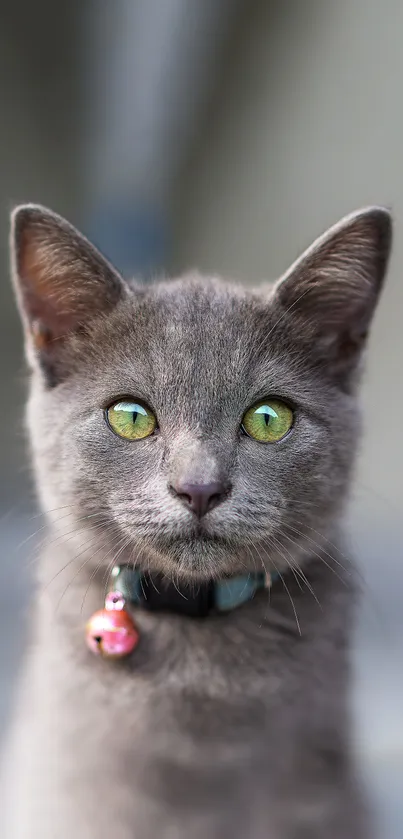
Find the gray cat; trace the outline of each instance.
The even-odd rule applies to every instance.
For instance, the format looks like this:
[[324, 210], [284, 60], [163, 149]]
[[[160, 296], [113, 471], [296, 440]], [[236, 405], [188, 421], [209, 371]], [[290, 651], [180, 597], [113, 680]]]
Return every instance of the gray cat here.
[[[352, 760], [348, 706], [349, 646], [355, 598], [355, 573], [343, 545], [340, 525], [347, 502], [360, 430], [357, 390], [363, 350], [386, 270], [391, 238], [389, 212], [376, 206], [349, 216], [316, 241], [276, 284], [254, 290], [195, 275], [146, 287], [126, 284], [106, 260], [68, 223], [42, 207], [27, 205], [14, 211], [12, 237], [13, 276], [24, 329], [31, 380], [28, 423], [39, 497], [47, 522], [24, 677], [4, 765], [2, 818], [4, 839], [241, 839], [367, 839], [372, 833]], [[90, 652], [85, 642], [84, 624], [103, 603], [110, 572], [117, 565], [149, 587], [149, 598], [128, 606], [140, 632], [140, 643], [131, 655], [116, 662]], [[255, 594], [220, 610], [217, 599], [235, 580], [255, 583]]]

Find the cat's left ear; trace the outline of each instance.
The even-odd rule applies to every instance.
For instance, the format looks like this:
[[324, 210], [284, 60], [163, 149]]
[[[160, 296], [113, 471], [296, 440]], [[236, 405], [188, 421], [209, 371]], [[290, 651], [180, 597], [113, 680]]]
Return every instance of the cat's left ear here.
[[49, 382], [57, 383], [64, 375], [64, 348], [70, 336], [85, 332], [86, 326], [96, 318], [108, 312], [130, 293], [121, 277], [101, 254], [71, 225], [58, 215], [38, 205], [23, 205], [14, 210], [11, 221], [11, 254], [13, 279], [25, 333], [27, 355], [32, 367], [41, 370]]
[[388, 210], [381, 207], [371, 207], [347, 216], [318, 239], [291, 267], [275, 285], [272, 300], [279, 304], [282, 327], [289, 324], [295, 337], [311, 347], [312, 353], [323, 358], [330, 369], [343, 374], [354, 366], [363, 347], [385, 277], [391, 245], [392, 231], [391, 215]]

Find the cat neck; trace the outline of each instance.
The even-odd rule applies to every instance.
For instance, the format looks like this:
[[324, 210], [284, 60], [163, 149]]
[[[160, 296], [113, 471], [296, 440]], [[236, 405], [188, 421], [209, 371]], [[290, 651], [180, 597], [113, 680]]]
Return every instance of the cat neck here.
[[[107, 591], [112, 588], [111, 572], [113, 567], [101, 550], [97, 553], [80, 550], [68, 540], [54, 540], [54, 533], [50, 532], [38, 568], [37, 579], [42, 601], [47, 600], [55, 620], [62, 615], [68, 616], [69, 622], [75, 620], [80, 623], [90, 614], [102, 607]], [[277, 601], [279, 588], [288, 600], [288, 592], [295, 589], [293, 597], [299, 596], [300, 588], [307, 597], [312, 587], [311, 572], [314, 568], [315, 577], [324, 575], [329, 579], [346, 578], [347, 585], [351, 586], [351, 565], [333, 541], [332, 554], [327, 550], [317, 547], [310, 555], [306, 553], [294, 568], [281, 569], [274, 584], [273, 593]], [[254, 590], [259, 594], [262, 589], [265, 601], [270, 602], [270, 585], [260, 574], [252, 573], [221, 580], [221, 593], [225, 600], [225, 592], [229, 593], [229, 612], [239, 604], [232, 597], [231, 590], [242, 594], [240, 601], [253, 603], [261, 597], [254, 597]], [[181, 591], [176, 580], [170, 588], [170, 595], [176, 591], [177, 598], [189, 597], [189, 591]], [[156, 612], [155, 619], [159, 619], [160, 604], [155, 598], [153, 604], [157, 607], [151, 610], [141, 609], [142, 613]], [[148, 590], [155, 587], [161, 591], [161, 580], [154, 577], [149, 580]], [[210, 581], [207, 581], [207, 592], [203, 583], [203, 597], [211, 598]], [[190, 593], [197, 591], [197, 581], [191, 581]], [[135, 576], [131, 583], [139, 584]], [[172, 609], [173, 613], [180, 613], [180, 609]], [[132, 604], [137, 598], [128, 597]], [[337, 534], [331, 534], [335, 540]]]

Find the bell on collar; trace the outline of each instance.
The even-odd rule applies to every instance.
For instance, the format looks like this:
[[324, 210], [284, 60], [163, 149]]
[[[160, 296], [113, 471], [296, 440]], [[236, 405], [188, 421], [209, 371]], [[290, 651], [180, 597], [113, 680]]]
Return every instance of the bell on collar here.
[[121, 592], [113, 591], [107, 594], [104, 608], [94, 613], [86, 625], [86, 641], [89, 648], [94, 654], [111, 659], [120, 659], [130, 654], [137, 647], [139, 640], [139, 632], [132, 618], [125, 608], [125, 600]]

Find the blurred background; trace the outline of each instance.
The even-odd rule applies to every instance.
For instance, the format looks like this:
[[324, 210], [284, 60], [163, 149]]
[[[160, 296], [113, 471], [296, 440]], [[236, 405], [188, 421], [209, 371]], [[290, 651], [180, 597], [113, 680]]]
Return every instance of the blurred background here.
[[20, 328], [8, 279], [8, 215], [15, 202], [32, 201], [46, 204], [82, 228], [125, 274], [136, 274], [146, 282], [162, 271], [175, 274], [191, 267], [253, 282], [277, 277], [317, 235], [346, 212], [370, 203], [391, 205], [395, 218], [395, 245], [388, 285], [374, 327], [363, 394], [366, 430], [349, 523], [352, 543], [365, 577], [365, 593], [356, 634], [354, 707], [357, 749], [371, 785], [381, 821], [381, 839], [401, 839], [403, 832], [403, 661], [402, 438], [403, 387], [401, 378], [403, 289], [399, 268], [403, 258], [403, 4], [398, 0], [193, 0], [19, 0], [18, 4], [0, 0], [0, 377], [4, 402], [0, 417], [0, 633], [0, 746], [12, 705], [15, 679], [22, 658], [24, 625], [32, 585], [31, 542], [24, 541], [38, 528], [22, 425], [25, 379]]

